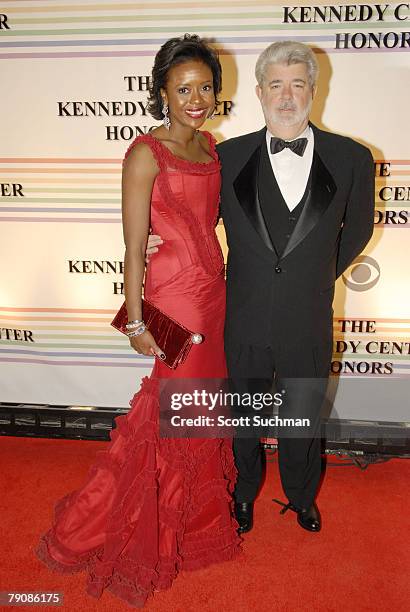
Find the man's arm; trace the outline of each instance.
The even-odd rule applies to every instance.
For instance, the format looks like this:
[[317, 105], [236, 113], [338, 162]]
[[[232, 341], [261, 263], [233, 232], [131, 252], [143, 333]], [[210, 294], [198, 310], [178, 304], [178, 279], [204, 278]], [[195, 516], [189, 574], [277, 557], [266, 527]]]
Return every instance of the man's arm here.
[[364, 157], [358, 167], [354, 169], [354, 175], [353, 184], [346, 210], [341, 236], [337, 261], [336, 277], [339, 277], [362, 251], [372, 236], [374, 225], [374, 209], [375, 205], [374, 186], [374, 162], [370, 151], [366, 150]]

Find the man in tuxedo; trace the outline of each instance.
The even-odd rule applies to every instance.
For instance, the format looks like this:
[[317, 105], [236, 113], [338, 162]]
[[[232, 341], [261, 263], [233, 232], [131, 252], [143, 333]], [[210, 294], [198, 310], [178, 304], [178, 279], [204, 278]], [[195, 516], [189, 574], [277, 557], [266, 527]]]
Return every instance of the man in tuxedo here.
[[[281, 512], [293, 510], [301, 527], [314, 532], [321, 529], [321, 518], [315, 499], [321, 473], [320, 416], [331, 363], [333, 336], [333, 301], [335, 281], [361, 252], [371, 237], [373, 229], [374, 193], [373, 159], [369, 150], [352, 139], [320, 130], [308, 120], [315, 92], [318, 68], [314, 53], [304, 44], [288, 41], [274, 43], [262, 52], [256, 63], [257, 92], [267, 124], [261, 130], [230, 139], [217, 146], [222, 165], [221, 210], [229, 249], [227, 267], [227, 305], [225, 329], [225, 347], [229, 376], [235, 390], [246, 393], [270, 391], [274, 385], [283, 394], [284, 402], [278, 415], [309, 419], [311, 425], [302, 435], [289, 431], [278, 437], [279, 466], [282, 485], [288, 500]], [[238, 477], [234, 493], [235, 511], [240, 533], [248, 532], [253, 527], [253, 507], [262, 476], [261, 447], [257, 435], [247, 432], [233, 439]], [[161, 240], [154, 236], [149, 239], [147, 254], [154, 253]]]
[[[227, 267], [227, 305], [225, 331], [225, 346], [229, 376], [236, 390], [249, 391], [268, 391], [274, 382], [278, 391], [285, 391], [281, 416], [295, 415], [310, 420], [311, 425], [304, 435], [288, 432], [278, 439], [279, 466], [282, 485], [288, 500], [281, 512], [291, 509], [296, 512], [298, 523], [308, 531], [320, 531], [321, 519], [315, 500], [321, 472], [320, 414], [330, 369], [333, 335], [333, 301], [335, 281], [361, 252], [372, 235], [374, 208], [374, 175], [372, 155], [367, 148], [349, 138], [320, 130], [308, 121], [315, 92], [318, 68], [315, 56], [308, 46], [296, 42], [276, 42], [262, 52], [256, 63], [257, 92], [267, 125], [259, 131], [230, 139], [217, 146], [222, 165], [221, 209], [229, 249]], [[258, 437], [246, 436], [234, 438], [234, 451], [238, 474], [235, 492], [235, 510], [241, 534], [249, 531], [253, 524], [253, 506], [262, 476], [261, 451]]]

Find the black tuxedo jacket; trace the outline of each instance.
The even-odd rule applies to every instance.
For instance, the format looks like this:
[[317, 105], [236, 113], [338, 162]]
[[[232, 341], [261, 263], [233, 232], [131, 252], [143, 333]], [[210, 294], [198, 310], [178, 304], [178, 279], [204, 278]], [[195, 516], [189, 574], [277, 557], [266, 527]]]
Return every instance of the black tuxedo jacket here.
[[311, 124], [314, 134], [314, 150], [311, 188], [302, 212], [283, 254], [279, 257], [270, 238], [263, 216], [258, 196], [258, 170], [261, 147], [266, 146], [266, 129], [227, 140], [217, 146], [222, 165], [221, 213], [226, 231], [229, 250], [227, 268], [227, 308], [225, 330], [225, 343], [227, 352], [239, 342], [263, 347], [278, 343], [291, 354], [299, 352], [302, 345], [319, 346], [328, 360], [331, 353], [333, 314], [332, 306], [335, 280], [364, 248], [372, 235], [374, 216], [374, 174], [373, 159], [369, 149], [349, 138], [320, 130]]

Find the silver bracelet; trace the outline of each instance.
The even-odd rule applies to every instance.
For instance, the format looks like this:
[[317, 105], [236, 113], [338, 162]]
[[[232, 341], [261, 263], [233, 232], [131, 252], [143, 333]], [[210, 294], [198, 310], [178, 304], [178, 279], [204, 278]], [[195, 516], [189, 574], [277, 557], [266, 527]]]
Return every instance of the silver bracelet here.
[[144, 324], [144, 321], [142, 320], [133, 320], [135, 321], [130, 321], [126, 323], [125, 327], [127, 328], [125, 329], [134, 329], [138, 327], [142, 324]]
[[128, 333], [127, 334], [128, 337], [133, 337], [138, 336], [145, 332], [147, 328], [146, 328], [145, 324], [142, 324], [136, 329]]

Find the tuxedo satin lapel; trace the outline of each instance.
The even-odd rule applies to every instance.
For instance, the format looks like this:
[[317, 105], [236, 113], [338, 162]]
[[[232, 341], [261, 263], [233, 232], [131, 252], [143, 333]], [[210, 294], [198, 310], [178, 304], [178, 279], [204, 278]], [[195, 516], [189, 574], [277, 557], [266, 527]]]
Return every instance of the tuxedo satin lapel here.
[[262, 212], [259, 200], [258, 191], [258, 172], [261, 149], [261, 144], [255, 150], [234, 181], [233, 185], [236, 196], [241, 206], [255, 230], [259, 235], [266, 247], [275, 252], [275, 250], [267, 229]]
[[321, 216], [326, 210], [333, 198], [337, 189], [334, 181], [331, 175], [325, 166], [316, 150], [313, 156], [311, 186], [305, 204], [298, 221], [283, 253], [282, 258], [288, 255], [312, 230], [319, 221]]

